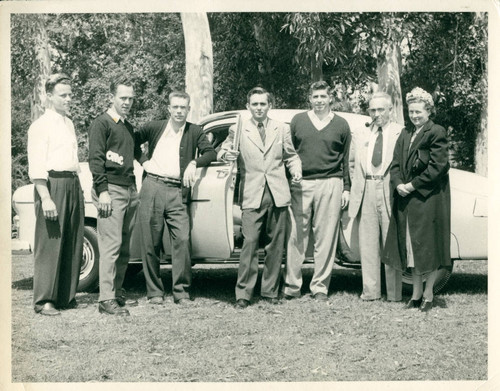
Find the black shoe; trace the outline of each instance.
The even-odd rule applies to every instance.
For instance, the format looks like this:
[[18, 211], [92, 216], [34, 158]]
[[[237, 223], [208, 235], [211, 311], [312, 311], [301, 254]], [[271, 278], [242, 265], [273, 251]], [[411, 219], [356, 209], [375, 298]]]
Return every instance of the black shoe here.
[[262, 297], [261, 296], [261, 301], [265, 301], [266, 302], [273, 305], [277, 305], [281, 303], [279, 299], [278, 298]]
[[244, 299], [238, 299], [236, 302], [236, 307], [239, 308], [243, 309], [249, 306], [250, 302], [248, 300]]
[[419, 308], [422, 302], [422, 298], [421, 298], [417, 300], [412, 299], [411, 298], [405, 306], [406, 310], [407, 309]]
[[300, 297], [301, 296], [296, 296], [285, 294], [283, 294], [282, 298], [286, 300], [290, 300], [299, 299]]
[[35, 308], [35, 312], [46, 316], [56, 316], [61, 314], [59, 310], [57, 310], [52, 302], [46, 302], [45, 304], [41, 305], [36, 305]]
[[148, 301], [150, 304], [157, 305], [162, 305], [164, 301], [163, 297], [161, 296], [153, 296], [155, 297], [151, 297]]
[[313, 297], [315, 300], [322, 301], [328, 301], [328, 297], [325, 293], [321, 293], [321, 292], [313, 295]]
[[117, 304], [121, 307], [128, 306], [138, 306], [138, 301], [135, 299], [127, 299], [123, 296], [118, 296], [120, 297], [116, 297]]
[[110, 299], [112, 300], [108, 300], [100, 302], [98, 308], [100, 313], [102, 313], [110, 315], [125, 316], [129, 316], [130, 314], [128, 310], [120, 307], [116, 299]]
[[175, 300], [174, 303], [181, 306], [188, 306], [192, 304], [192, 300], [188, 298], [180, 298], [182, 299]]
[[433, 303], [432, 301], [428, 301], [424, 299], [421, 304], [419, 309], [420, 309], [421, 312], [427, 312], [433, 307]]

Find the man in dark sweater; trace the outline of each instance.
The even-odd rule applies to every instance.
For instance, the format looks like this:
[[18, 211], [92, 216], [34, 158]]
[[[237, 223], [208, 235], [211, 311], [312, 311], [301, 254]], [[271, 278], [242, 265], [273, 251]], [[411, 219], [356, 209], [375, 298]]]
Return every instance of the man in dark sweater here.
[[326, 300], [335, 256], [341, 210], [347, 207], [349, 200], [350, 183], [349, 172], [349, 152], [351, 135], [349, 126], [345, 119], [333, 113], [330, 109], [331, 98], [330, 87], [323, 81], [311, 84], [309, 99], [312, 106], [312, 111], [297, 114], [292, 120], [290, 124], [293, 144], [302, 162], [303, 181], [291, 185], [292, 204], [291, 229], [287, 252], [287, 264], [283, 296], [288, 299], [300, 297], [302, 282], [301, 268], [304, 261], [311, 227], [314, 237], [314, 272], [310, 287], [313, 298], [319, 300]]
[[130, 236], [136, 210], [139, 202], [134, 173], [134, 156], [137, 160], [141, 154], [140, 146], [135, 143], [133, 127], [126, 119], [134, 100], [134, 91], [131, 81], [126, 78], [120, 78], [112, 81], [110, 88], [110, 95], [111, 107], [104, 113], [95, 119], [89, 130], [89, 166], [93, 176], [92, 199], [98, 211], [97, 228], [100, 257], [99, 266], [99, 284], [100, 288], [99, 303], [99, 312], [106, 314], [123, 316], [129, 315], [129, 311], [124, 308], [126, 304], [135, 306], [138, 302], [134, 300], [126, 300], [122, 286], [130, 255]]
[[[190, 224], [187, 204], [190, 200], [191, 188], [194, 185], [197, 167], [208, 166], [216, 157], [215, 151], [200, 127], [186, 121], [189, 110], [190, 96], [184, 92], [172, 92], [169, 96], [169, 120], [152, 121], [142, 126], [136, 134], [136, 143], [141, 144], [148, 142], [148, 153], [139, 160], [145, 170], [145, 177], [141, 188], [138, 220], [140, 225], [142, 242], [142, 258], [149, 302], [153, 304], [162, 304], [164, 299], [164, 289], [160, 274], [160, 254], [165, 223], [170, 234], [171, 244], [173, 297], [176, 304], [184, 305], [190, 303], [191, 267], [190, 242]], [[200, 156], [196, 158], [197, 148]]]

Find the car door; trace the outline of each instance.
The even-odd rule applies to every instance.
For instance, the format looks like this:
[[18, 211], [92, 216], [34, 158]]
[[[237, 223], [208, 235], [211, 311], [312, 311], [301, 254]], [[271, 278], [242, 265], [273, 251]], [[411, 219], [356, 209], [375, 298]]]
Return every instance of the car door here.
[[[192, 190], [190, 208], [191, 224], [191, 241], [193, 258], [229, 258], [234, 249], [233, 216], [233, 203], [237, 172], [237, 162], [228, 163], [218, 162], [213, 162], [209, 167], [201, 169], [199, 173], [199, 178]], [[215, 133], [214, 141], [218, 139], [217, 135], [226, 131], [233, 122], [237, 122], [234, 149], [238, 147], [241, 130], [241, 119], [239, 115], [223, 126], [206, 124], [204, 128], [205, 133]]]

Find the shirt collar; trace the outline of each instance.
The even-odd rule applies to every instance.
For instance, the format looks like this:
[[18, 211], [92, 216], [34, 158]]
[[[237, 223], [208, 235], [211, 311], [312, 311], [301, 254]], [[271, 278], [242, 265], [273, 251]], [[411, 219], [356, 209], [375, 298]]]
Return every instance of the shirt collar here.
[[53, 118], [65, 121], [67, 117], [62, 115], [53, 109], [51, 108], [46, 108], [45, 113], [46, 114], [53, 117]]
[[119, 115], [116, 111], [112, 105], [107, 111], [107, 114], [110, 115], [114, 122], [117, 123], [121, 120], [123, 122], [125, 122], [125, 118]]
[[[164, 135], [170, 134], [168, 133], [173, 132], [173, 128], [171, 120], [169, 119], [164, 133], [166, 134]], [[180, 127], [178, 135], [183, 133], [187, 122], [185, 122], [183, 126]]]
[[[374, 124], [371, 129], [372, 133], [377, 133], [378, 131], [379, 126], [377, 126]], [[388, 122], [383, 126], [381, 126], [382, 130], [383, 133], [388, 127], [389, 125], [389, 122]]]
[[332, 120], [335, 114], [334, 113], [332, 110], [330, 110], [327, 116], [322, 119], [319, 119], [319, 118], [314, 111], [315, 110], [310, 110], [309, 113], [310, 116], [312, 116], [318, 121], [324, 122], [328, 121], [328, 122]]
[[[265, 129], [267, 127], [268, 121], [269, 120], [266, 116], [266, 118], [262, 123]], [[252, 116], [251, 120], [253, 124], [257, 127], [258, 125], [258, 121], [256, 121]]]

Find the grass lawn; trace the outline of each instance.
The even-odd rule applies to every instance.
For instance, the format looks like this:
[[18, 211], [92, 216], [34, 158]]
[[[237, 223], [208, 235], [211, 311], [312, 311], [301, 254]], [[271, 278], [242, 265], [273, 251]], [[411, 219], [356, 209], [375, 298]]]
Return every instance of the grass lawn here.
[[[89, 306], [63, 312], [62, 316], [51, 318], [35, 314], [32, 308], [32, 255], [12, 255], [12, 382], [212, 382], [434, 380], [487, 380], [487, 261], [462, 261], [455, 264], [454, 272], [444, 292], [435, 298], [436, 307], [427, 314], [414, 310], [405, 310], [402, 303], [360, 301], [361, 275], [359, 271], [334, 269], [328, 303], [316, 302], [310, 298], [307, 287], [311, 278], [311, 266], [304, 267], [305, 283], [304, 297], [275, 306], [256, 300], [246, 310], [239, 310], [234, 307], [234, 288], [237, 272], [236, 266], [195, 266], [193, 275], [194, 301], [192, 306], [180, 307], [174, 304], [170, 293], [164, 305], [155, 307], [146, 302], [143, 272], [127, 280], [125, 286], [130, 296], [139, 299], [139, 306], [130, 308], [131, 317], [119, 318], [99, 314], [97, 310], [98, 293], [79, 293], [76, 299]], [[169, 293], [171, 285], [171, 268], [164, 268], [161, 275]]]

